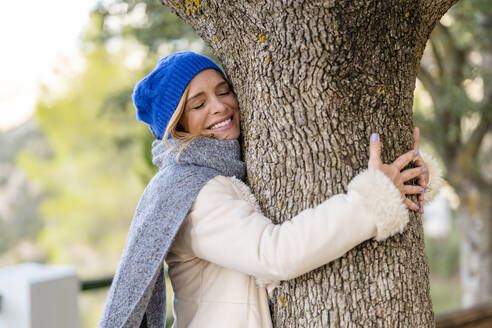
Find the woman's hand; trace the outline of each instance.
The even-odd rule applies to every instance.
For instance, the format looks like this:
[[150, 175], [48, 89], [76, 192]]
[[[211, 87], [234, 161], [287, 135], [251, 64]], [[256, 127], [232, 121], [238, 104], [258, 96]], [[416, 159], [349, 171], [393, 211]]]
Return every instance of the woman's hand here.
[[404, 154], [398, 157], [391, 165], [383, 164], [381, 158], [381, 152], [382, 146], [378, 135], [374, 133], [371, 135], [370, 148], [370, 154], [368, 166], [369, 168], [381, 170], [385, 175], [389, 177], [400, 192], [404, 203], [409, 209], [416, 210], [420, 210], [421, 207], [406, 197], [406, 195], [417, 194], [422, 194], [424, 190], [424, 186], [405, 185], [404, 183], [423, 175], [428, 170], [424, 167], [419, 167], [408, 169], [401, 171], [410, 161], [418, 159], [419, 150], [415, 149]]
[[[425, 169], [422, 174], [423, 175], [418, 176], [417, 184], [420, 186], [425, 188], [428, 185], [430, 177], [427, 169]], [[414, 150], [418, 150], [419, 146], [420, 135], [420, 131], [418, 127], [414, 127]], [[420, 167], [424, 168], [424, 162], [421, 156], [420, 152], [419, 152], [417, 157], [414, 162], [416, 166], [416, 167]], [[424, 197], [424, 193], [422, 193], [418, 195], [419, 206], [420, 208], [420, 213], [424, 213], [423, 205]]]

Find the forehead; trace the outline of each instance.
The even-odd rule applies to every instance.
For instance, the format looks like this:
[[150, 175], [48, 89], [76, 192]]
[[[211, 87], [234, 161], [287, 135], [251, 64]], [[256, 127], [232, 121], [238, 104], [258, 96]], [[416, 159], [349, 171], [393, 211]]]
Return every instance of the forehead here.
[[225, 81], [225, 79], [221, 73], [214, 69], [206, 69], [197, 74], [190, 82], [189, 86], [190, 88], [190, 92], [196, 91], [200, 91], [204, 89], [210, 88], [214, 88], [219, 83]]

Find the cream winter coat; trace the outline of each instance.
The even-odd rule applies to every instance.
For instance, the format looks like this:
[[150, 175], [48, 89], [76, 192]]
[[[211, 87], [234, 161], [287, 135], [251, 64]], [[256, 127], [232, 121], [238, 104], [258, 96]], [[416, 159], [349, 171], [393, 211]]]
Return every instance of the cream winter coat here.
[[[204, 185], [195, 200], [168, 253], [166, 260], [174, 292], [173, 309], [175, 320], [173, 328], [222, 328], [267, 328], [272, 326], [269, 310], [267, 289], [271, 289], [280, 281], [294, 278], [340, 257], [355, 246], [369, 239], [383, 240], [397, 233], [403, 232], [408, 220], [408, 211], [404, 205], [399, 192], [390, 179], [378, 170], [368, 169], [356, 176], [349, 184], [347, 193], [333, 196], [316, 207], [304, 210], [289, 221], [276, 225], [262, 214], [253, 195], [245, 184], [235, 178], [216, 176]], [[441, 183], [440, 172], [434, 161], [427, 156], [424, 160], [433, 178], [424, 195], [427, 203], [437, 192]]]

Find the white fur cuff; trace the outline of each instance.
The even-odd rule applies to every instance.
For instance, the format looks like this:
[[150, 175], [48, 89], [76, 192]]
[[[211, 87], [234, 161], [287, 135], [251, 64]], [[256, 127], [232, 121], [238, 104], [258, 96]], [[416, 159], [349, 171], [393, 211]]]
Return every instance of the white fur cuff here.
[[432, 157], [432, 156], [426, 153], [421, 152], [421, 156], [424, 162], [424, 166], [428, 169], [431, 179], [429, 184], [425, 187], [424, 192], [424, 204], [427, 204], [432, 201], [439, 191], [442, 186], [444, 181], [442, 177], [442, 172], [437, 163]]
[[348, 184], [348, 192], [357, 192], [361, 197], [367, 216], [375, 222], [377, 231], [375, 239], [379, 241], [383, 240], [397, 233], [402, 233], [409, 220], [408, 211], [402, 200], [400, 192], [393, 183], [382, 171], [375, 169], [366, 169], [360, 173]]

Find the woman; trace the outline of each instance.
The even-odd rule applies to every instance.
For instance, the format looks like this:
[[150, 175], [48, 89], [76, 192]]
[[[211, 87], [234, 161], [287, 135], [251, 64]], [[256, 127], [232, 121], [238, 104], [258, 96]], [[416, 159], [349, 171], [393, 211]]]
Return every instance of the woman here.
[[[422, 159], [417, 149], [400, 156], [392, 165], [384, 165], [380, 159], [381, 143], [376, 133], [371, 136], [369, 168], [352, 179], [345, 194], [335, 195], [317, 206], [303, 211], [289, 221], [276, 225], [262, 215], [256, 200], [244, 183], [245, 167], [241, 159], [238, 139], [240, 132], [238, 104], [229, 84], [220, 68], [207, 57], [190, 52], [178, 52], [162, 58], [154, 70], [136, 85], [133, 97], [138, 119], [147, 123], [156, 138], [152, 146], [153, 161], [160, 169], [147, 186], [137, 207], [130, 229], [121, 260], [108, 296], [100, 327], [165, 327], [165, 285], [162, 262], [167, 261], [174, 292], [174, 327], [271, 327], [267, 290], [274, 288], [280, 280], [291, 279], [338, 258], [363, 241], [370, 239], [382, 240], [403, 231], [408, 221], [407, 207], [413, 210], [421, 210], [421, 206], [410, 201], [405, 195], [419, 194], [419, 201], [428, 200], [436, 193], [440, 183], [439, 170], [433, 161]], [[419, 167], [399, 172], [411, 161], [415, 161]], [[420, 186], [410, 186], [403, 183], [418, 177]], [[434, 177], [431, 185], [428, 180], [430, 172]], [[415, 136], [418, 147], [418, 129]]]

